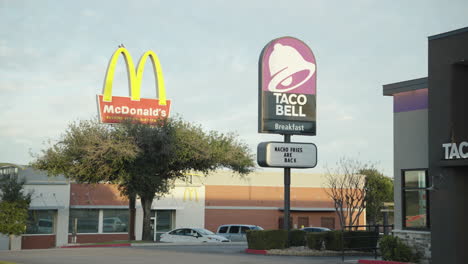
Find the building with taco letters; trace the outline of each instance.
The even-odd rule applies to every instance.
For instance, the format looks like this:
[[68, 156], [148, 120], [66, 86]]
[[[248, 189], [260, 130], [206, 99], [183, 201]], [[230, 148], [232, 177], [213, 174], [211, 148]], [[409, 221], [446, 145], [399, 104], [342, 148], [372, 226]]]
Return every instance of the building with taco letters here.
[[393, 233], [404, 240], [422, 255], [424, 263], [466, 263], [468, 256], [466, 248], [468, 244], [468, 231], [466, 206], [468, 202], [466, 191], [468, 187], [468, 123], [466, 118], [468, 114], [468, 41], [468, 27], [428, 37], [428, 77], [384, 85], [383, 90], [384, 95], [393, 97], [394, 127], [394, 139], [395, 229]]

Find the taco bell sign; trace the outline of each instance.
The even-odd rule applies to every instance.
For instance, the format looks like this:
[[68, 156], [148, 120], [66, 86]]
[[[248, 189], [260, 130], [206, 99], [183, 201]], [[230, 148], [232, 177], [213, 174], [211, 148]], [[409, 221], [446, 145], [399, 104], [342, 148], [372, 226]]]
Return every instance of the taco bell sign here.
[[309, 47], [303, 42], [293, 37], [284, 37], [273, 40], [266, 45], [261, 54], [259, 62], [259, 120], [258, 133], [270, 133], [300, 135], [316, 135], [316, 61], [313, 53]]

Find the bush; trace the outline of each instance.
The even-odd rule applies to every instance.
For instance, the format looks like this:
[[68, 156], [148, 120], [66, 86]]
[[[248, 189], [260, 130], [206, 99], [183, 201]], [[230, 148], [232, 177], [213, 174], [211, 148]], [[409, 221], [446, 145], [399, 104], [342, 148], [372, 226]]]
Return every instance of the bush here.
[[325, 242], [325, 246], [327, 250], [341, 251], [343, 249], [342, 232], [342, 231], [337, 230], [335, 231], [330, 231], [326, 232]]
[[378, 235], [376, 232], [370, 231], [346, 231], [344, 233], [345, 247], [349, 249], [354, 249], [364, 251], [371, 251], [377, 247]]
[[289, 245], [290, 247], [295, 246], [305, 246], [306, 244], [306, 232], [301, 230], [293, 230], [291, 231], [290, 232]]
[[420, 257], [419, 253], [414, 253], [409, 246], [405, 244], [402, 240], [397, 237], [391, 236], [384, 236], [380, 241], [379, 245], [383, 260], [396, 261], [407, 262], [411, 262], [415, 263], [419, 262]]
[[287, 240], [288, 236], [287, 231], [283, 230], [248, 230], [247, 235], [248, 249], [262, 250], [277, 249], [282, 249], [286, 248]]
[[328, 234], [327, 233], [329, 232], [318, 232], [316, 233], [308, 233], [306, 237], [307, 241], [307, 245], [310, 249], [321, 250], [323, 244], [326, 244], [326, 239]]

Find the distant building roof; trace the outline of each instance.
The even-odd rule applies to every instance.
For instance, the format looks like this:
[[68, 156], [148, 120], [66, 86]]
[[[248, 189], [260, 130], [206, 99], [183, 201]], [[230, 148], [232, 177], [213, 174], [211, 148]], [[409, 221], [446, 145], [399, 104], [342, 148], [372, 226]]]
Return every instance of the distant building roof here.
[[422, 89], [428, 88], [428, 79], [429, 78], [426, 77], [422, 78], [410, 80], [389, 84], [383, 85], [383, 95], [392, 96], [397, 93], [412, 91]]

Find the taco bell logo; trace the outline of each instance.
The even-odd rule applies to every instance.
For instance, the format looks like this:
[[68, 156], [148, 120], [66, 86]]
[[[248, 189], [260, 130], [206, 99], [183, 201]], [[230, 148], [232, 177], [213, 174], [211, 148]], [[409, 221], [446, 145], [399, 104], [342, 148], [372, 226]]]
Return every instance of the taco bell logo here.
[[268, 61], [271, 78], [267, 86], [267, 89], [272, 92], [288, 92], [297, 89], [296, 93], [307, 92], [307, 86], [313, 86], [313, 82], [309, 81], [315, 72], [315, 65], [313, 56], [308, 59], [312, 61], [306, 61], [299, 51], [292, 46], [284, 45], [280, 43], [276, 43], [273, 47], [273, 50], [269, 57]]
[[[268, 132], [270, 126], [273, 129], [287, 132], [292, 129], [291, 134], [315, 134], [316, 106], [316, 63], [314, 55], [308, 46], [303, 42], [295, 38], [289, 37], [284, 37], [272, 41], [265, 47], [261, 55], [260, 64], [260, 111], [259, 130], [261, 132]], [[296, 123], [290, 123], [293, 119]]]

